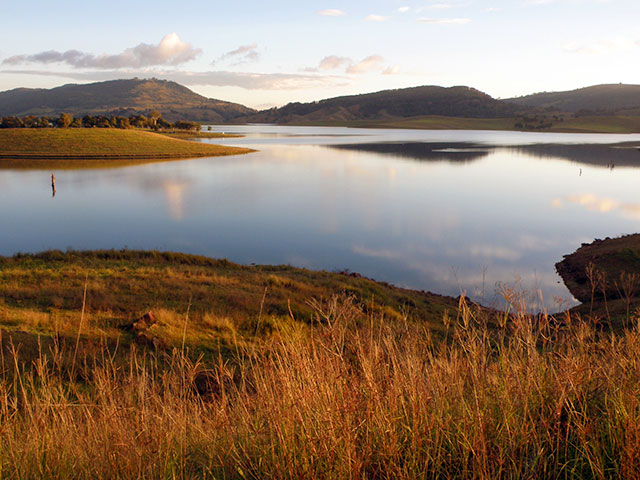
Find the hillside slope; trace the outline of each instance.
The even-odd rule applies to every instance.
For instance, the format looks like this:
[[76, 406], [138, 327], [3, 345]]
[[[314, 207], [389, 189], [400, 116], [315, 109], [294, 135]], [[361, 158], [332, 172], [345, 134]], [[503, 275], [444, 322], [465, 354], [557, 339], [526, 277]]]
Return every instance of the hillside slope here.
[[581, 110], [586, 110], [594, 112], [623, 113], [640, 106], [640, 85], [614, 84], [606, 84], [587, 87], [569, 91], [553, 92], [544, 92], [505, 100], [522, 107], [541, 108], [547, 108], [565, 112], [577, 112]]
[[364, 120], [380, 120], [404, 118], [431, 115], [440, 115], [449, 117], [494, 118], [510, 117], [517, 113], [518, 107], [493, 98], [486, 94], [470, 87], [460, 86], [446, 88], [437, 86], [423, 86], [394, 90], [387, 90], [374, 93], [330, 98], [316, 102], [304, 103], [291, 103], [282, 107], [263, 111], [242, 118], [243, 121], [253, 122], [286, 123], [338, 122]]
[[89, 84], [69, 84], [50, 89], [35, 89], [21, 88], [0, 92], [0, 116], [55, 115], [65, 112], [80, 116], [87, 114], [94, 115], [122, 115], [145, 114], [152, 110], [159, 110], [167, 121], [174, 121], [184, 119], [203, 122], [220, 122], [227, 121], [239, 116], [251, 114], [253, 110], [238, 104], [206, 98], [175, 82], [155, 79], [140, 79], [136, 78], [101, 82]]

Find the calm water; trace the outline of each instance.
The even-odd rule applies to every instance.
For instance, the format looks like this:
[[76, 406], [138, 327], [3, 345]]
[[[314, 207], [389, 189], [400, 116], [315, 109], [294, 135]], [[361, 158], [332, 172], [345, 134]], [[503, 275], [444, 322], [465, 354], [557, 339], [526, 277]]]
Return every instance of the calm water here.
[[332, 128], [256, 126], [214, 127], [216, 131], [243, 133], [246, 137], [223, 140], [226, 144], [251, 146], [260, 152], [243, 156], [198, 159], [110, 169], [55, 171], [57, 194], [52, 198], [48, 170], [0, 170], [0, 254], [51, 249], [127, 248], [173, 250], [225, 258], [242, 263], [287, 264], [325, 270], [348, 270], [399, 285], [458, 296], [461, 291], [488, 304], [497, 302], [495, 295], [501, 284], [514, 285], [540, 297], [549, 310], [558, 309], [554, 296], [568, 303], [573, 300], [555, 272], [554, 264], [586, 241], [638, 231], [640, 222], [640, 151], [630, 148], [612, 148], [604, 143], [640, 142], [640, 136], [543, 134], [505, 132], [372, 130]]

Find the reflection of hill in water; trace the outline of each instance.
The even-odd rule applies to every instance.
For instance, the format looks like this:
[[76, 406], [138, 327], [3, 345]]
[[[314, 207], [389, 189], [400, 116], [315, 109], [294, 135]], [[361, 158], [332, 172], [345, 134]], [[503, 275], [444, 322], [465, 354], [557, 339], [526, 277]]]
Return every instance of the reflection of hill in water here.
[[464, 142], [450, 143], [401, 142], [390, 142], [388, 143], [371, 143], [355, 144], [333, 145], [330, 148], [385, 154], [409, 158], [417, 160], [436, 161], [444, 161], [454, 163], [465, 163], [475, 161], [488, 155], [495, 147]]
[[562, 158], [577, 163], [603, 167], [606, 168], [611, 166], [620, 167], [640, 167], [640, 151], [637, 146], [630, 144], [581, 144], [573, 145], [543, 144], [537, 144], [533, 145], [520, 146], [513, 148], [513, 150], [541, 158]]
[[359, 151], [391, 155], [422, 161], [461, 163], [473, 162], [482, 158], [497, 150], [508, 151], [524, 154], [540, 158], [560, 158], [577, 163], [605, 167], [640, 167], [640, 149], [635, 144], [542, 144], [507, 146], [490, 145], [461, 142], [390, 142], [386, 143], [372, 143], [333, 145], [329, 148]]

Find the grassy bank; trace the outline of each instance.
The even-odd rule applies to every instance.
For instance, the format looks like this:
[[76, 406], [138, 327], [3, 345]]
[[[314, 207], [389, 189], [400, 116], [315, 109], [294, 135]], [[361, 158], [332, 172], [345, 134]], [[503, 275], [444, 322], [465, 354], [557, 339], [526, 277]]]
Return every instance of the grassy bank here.
[[[247, 266], [185, 254], [126, 251], [58, 252], [0, 258], [0, 478], [261, 478], [392, 479], [439, 478], [637, 478], [640, 474], [640, 405], [637, 388], [640, 371], [640, 318], [632, 311], [626, 329], [603, 332], [597, 322], [573, 312], [532, 316], [523, 311], [496, 312], [450, 298], [398, 288], [348, 273], [315, 272], [283, 266]], [[133, 325], [142, 313], [153, 311], [155, 323]]]
[[[498, 331], [485, 326], [497, 319], [478, 309], [463, 307], [444, 322], [444, 336], [439, 340], [421, 323], [392, 321], [381, 311], [372, 312], [364, 304], [343, 297], [319, 303], [314, 328], [278, 330], [250, 348], [238, 344], [232, 360], [192, 361], [178, 348], [172, 353], [150, 350], [129, 350], [126, 363], [115, 361], [117, 346], [42, 346], [32, 363], [23, 363], [19, 346], [4, 348], [0, 378], [0, 470], [3, 478], [261, 478], [390, 479], [441, 478], [637, 478], [640, 473], [640, 406], [636, 389], [640, 371], [640, 331], [635, 328], [616, 335], [599, 336], [592, 325], [565, 317], [563, 322], [547, 317], [511, 316]], [[184, 312], [183, 324], [191, 325], [192, 317]]]
[[[55, 251], [0, 259], [0, 327], [9, 332], [18, 330], [34, 343], [37, 335], [74, 339], [78, 332], [85, 281], [87, 292], [82, 338], [93, 341], [103, 339], [128, 343], [137, 341], [135, 332], [124, 332], [121, 327], [152, 310], [159, 321], [145, 333], [144, 342], [156, 340], [168, 348], [185, 345], [213, 357], [219, 350], [230, 351], [238, 344], [248, 345], [273, 332], [305, 327], [317, 320], [315, 302], [343, 294], [396, 322], [401, 322], [408, 316], [435, 330], [441, 329], [444, 310], [454, 310], [458, 304], [453, 299], [433, 294], [402, 289], [368, 279], [344, 274], [312, 271], [284, 266], [242, 266], [223, 260], [173, 253], [125, 251], [63, 252]], [[190, 317], [188, 329], [184, 332], [184, 315], [188, 308]]]
[[22, 129], [0, 129], [0, 159], [49, 160], [92, 159], [100, 160], [109, 159], [150, 159], [183, 158], [240, 154], [251, 152], [249, 149], [221, 146], [170, 138], [163, 135], [137, 130], [84, 128], [72, 129]]

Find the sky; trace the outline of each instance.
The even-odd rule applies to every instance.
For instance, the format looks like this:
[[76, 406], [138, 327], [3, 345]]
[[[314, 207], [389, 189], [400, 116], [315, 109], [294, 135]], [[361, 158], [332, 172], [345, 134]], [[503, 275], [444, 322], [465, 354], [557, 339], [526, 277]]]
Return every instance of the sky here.
[[603, 83], [640, 83], [640, 6], [636, 0], [276, 0], [193, 1], [99, 0], [16, 1], [0, 0], [0, 91], [21, 87], [49, 88], [69, 83], [84, 83], [123, 78], [158, 78], [176, 81], [205, 96], [235, 102], [259, 109], [338, 96], [425, 85], [471, 86], [500, 99], [544, 91], [568, 90]]

